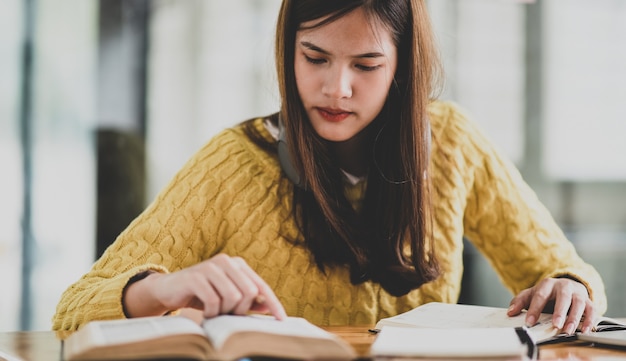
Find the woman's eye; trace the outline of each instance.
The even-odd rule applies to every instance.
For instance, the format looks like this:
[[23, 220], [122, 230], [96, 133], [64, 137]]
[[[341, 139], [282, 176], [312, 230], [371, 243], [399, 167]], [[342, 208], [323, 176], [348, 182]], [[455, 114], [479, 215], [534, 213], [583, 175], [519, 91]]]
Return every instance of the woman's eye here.
[[305, 54], [306, 61], [312, 64], [323, 64], [325, 61], [325, 59], [317, 58], [313, 58], [306, 55]]
[[373, 71], [381, 67], [380, 66], [380, 65], [369, 66], [365, 65], [356, 65], [356, 66], [359, 70], [366, 71]]

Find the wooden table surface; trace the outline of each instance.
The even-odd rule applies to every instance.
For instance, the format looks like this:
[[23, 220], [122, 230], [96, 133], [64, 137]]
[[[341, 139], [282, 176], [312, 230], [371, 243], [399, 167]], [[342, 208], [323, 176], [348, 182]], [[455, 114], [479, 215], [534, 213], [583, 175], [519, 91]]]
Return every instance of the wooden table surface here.
[[[39, 361], [60, 360], [61, 346], [60, 340], [56, 333], [49, 331], [37, 331], [33, 332], [0, 332], [0, 361]], [[588, 344], [564, 344], [548, 345], [540, 347], [539, 360], [593, 361], [609, 361], [626, 360], [626, 350], [622, 350], [594, 347]], [[338, 335], [352, 345], [360, 356], [366, 358], [368, 354], [370, 346], [377, 336], [368, 332], [367, 327], [347, 326], [338, 326], [336, 327], [325, 327], [325, 329]], [[63, 337], [63, 333], [58, 336]]]

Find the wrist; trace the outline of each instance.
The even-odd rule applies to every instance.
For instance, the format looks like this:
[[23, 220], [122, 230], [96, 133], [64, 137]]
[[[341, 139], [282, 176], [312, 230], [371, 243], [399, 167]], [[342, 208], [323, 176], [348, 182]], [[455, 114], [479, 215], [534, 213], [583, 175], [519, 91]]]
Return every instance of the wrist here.
[[166, 314], [169, 310], [164, 307], [153, 294], [154, 286], [154, 281], [163, 275], [155, 270], [148, 270], [139, 273], [130, 278], [123, 291], [122, 296], [122, 306], [124, 314], [128, 318], [148, 316], [154, 316]]

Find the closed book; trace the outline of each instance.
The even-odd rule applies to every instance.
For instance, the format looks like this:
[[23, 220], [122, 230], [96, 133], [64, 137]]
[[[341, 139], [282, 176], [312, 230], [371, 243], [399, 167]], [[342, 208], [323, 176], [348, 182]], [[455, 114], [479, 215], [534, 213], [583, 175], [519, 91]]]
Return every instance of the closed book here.
[[535, 345], [524, 328], [454, 328], [450, 329], [428, 328], [413, 328], [386, 326], [380, 330], [371, 348], [371, 355], [377, 358], [415, 358], [438, 359], [475, 359], [522, 360], [532, 360], [537, 358], [537, 350]]

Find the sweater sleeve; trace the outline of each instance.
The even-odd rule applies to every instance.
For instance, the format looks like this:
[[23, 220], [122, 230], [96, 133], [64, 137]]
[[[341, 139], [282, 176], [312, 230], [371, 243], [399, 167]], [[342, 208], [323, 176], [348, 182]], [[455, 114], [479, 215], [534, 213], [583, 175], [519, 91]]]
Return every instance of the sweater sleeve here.
[[192, 157], [146, 209], [118, 237], [86, 274], [63, 293], [53, 318], [53, 330], [74, 330], [90, 320], [124, 318], [121, 296], [130, 278], [143, 271], [172, 272], [188, 267], [220, 252], [224, 242], [236, 231], [238, 224], [248, 216], [243, 213], [246, 207], [235, 207], [234, 202], [238, 190], [250, 183], [250, 169], [241, 165], [250, 162], [247, 156], [249, 147], [243, 146], [242, 136], [232, 130], [227, 130], [216, 136]]
[[447, 136], [455, 138], [451, 143], [456, 144], [460, 163], [465, 168], [459, 171], [465, 175], [465, 193], [464, 234], [488, 260], [499, 275], [504, 285], [515, 294], [526, 288], [531, 287], [543, 278], [552, 277], [568, 277], [576, 279], [586, 286], [592, 300], [600, 313], [606, 312], [607, 303], [603, 282], [598, 272], [578, 255], [574, 246], [565, 236], [549, 212], [524, 180], [513, 164], [502, 156], [496, 148], [479, 129], [454, 107], [450, 107], [445, 132]]

